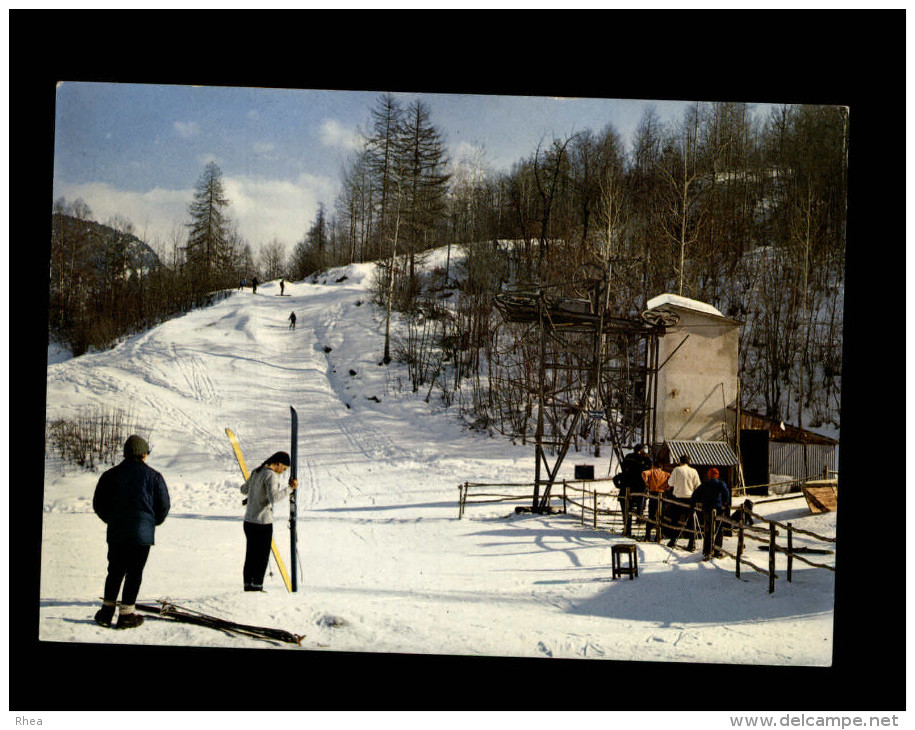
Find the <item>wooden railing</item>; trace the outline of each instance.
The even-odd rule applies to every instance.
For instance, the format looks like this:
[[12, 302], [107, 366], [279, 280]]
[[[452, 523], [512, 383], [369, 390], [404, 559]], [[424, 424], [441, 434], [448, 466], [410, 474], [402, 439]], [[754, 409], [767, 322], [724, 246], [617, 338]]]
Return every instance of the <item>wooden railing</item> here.
[[[649, 527], [649, 520], [641, 514], [635, 514], [628, 508], [634, 498], [642, 497], [646, 505], [653, 499], [660, 503], [650, 524], [656, 542], [660, 542], [664, 533], [701, 542], [703, 528], [715, 531], [728, 529], [737, 536], [736, 552], [732, 553], [722, 547], [712, 546], [716, 553], [735, 560], [735, 576], [739, 577], [742, 565], [769, 577], [769, 592], [773, 594], [777, 578], [775, 556], [780, 553], [787, 556], [786, 579], [791, 583], [794, 561], [798, 560], [814, 568], [836, 571], [834, 566], [809, 560], [805, 555], [812, 554], [831, 555], [835, 550], [826, 548], [795, 547], [794, 538], [800, 536], [834, 546], [837, 538], [824, 536], [764, 517], [740, 504], [732, 514], [719, 515], [713, 511], [709, 523], [703, 527], [699, 523], [702, 513], [693, 511], [691, 503], [662, 494], [648, 493], [634, 493], [622, 500], [611, 479], [596, 480], [564, 480], [556, 483], [551, 491], [549, 512], [569, 514], [578, 509], [581, 524], [597, 529], [602, 528], [635, 539], [633, 527]], [[468, 504], [515, 502], [533, 503], [535, 490], [532, 483], [483, 484], [466, 482], [459, 486], [459, 518], [463, 517]], [[767, 566], [763, 567], [746, 558], [746, 544], [749, 540], [764, 543], [768, 554]], [[666, 515], [670, 514], [671, 506], [678, 507], [677, 514], [686, 514], [685, 524], [671, 522]], [[803, 498], [803, 494], [793, 494], [766, 500], [766, 502]], [[780, 535], [786, 539], [784, 545], [777, 542]]]

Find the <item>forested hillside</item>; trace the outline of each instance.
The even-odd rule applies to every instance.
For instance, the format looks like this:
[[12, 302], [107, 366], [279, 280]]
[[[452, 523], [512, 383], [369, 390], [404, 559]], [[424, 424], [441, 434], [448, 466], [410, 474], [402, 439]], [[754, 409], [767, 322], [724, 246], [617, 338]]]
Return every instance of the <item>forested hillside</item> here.
[[132, 233], [130, 225], [123, 221], [111, 221], [112, 225], [103, 225], [88, 219], [91, 212], [83, 205], [75, 204], [68, 207], [56, 207], [52, 216], [50, 276], [49, 327], [51, 334], [70, 345], [75, 354], [81, 354], [91, 344], [107, 343], [116, 336], [138, 328], [145, 328], [155, 321], [153, 302], [160, 297], [164, 271], [158, 256], [143, 242]]
[[[414, 255], [431, 244], [468, 243], [466, 267], [458, 276], [461, 295], [441, 333], [441, 342], [468, 350], [456, 364], [461, 376], [484, 380], [495, 343], [494, 296], [507, 288], [541, 287], [555, 296], [582, 297], [582, 282], [596, 273], [609, 279], [611, 308], [620, 316], [637, 316], [649, 298], [667, 291], [714, 304], [725, 314], [743, 322], [740, 361], [743, 406], [804, 426], [838, 428], [841, 368], [848, 127], [847, 110], [836, 107], [780, 107], [765, 120], [755, 120], [745, 104], [696, 104], [678, 125], [661, 125], [651, 111], [644, 116], [633, 144], [627, 147], [612, 127], [544, 141], [507, 174], [493, 174], [477, 159], [452, 160], [447, 187], [441, 184], [442, 163], [433, 126], [421, 109], [400, 110], [392, 97], [381, 98], [362, 154], [353, 160], [331, 225], [322, 220], [322, 235], [299, 243], [317, 265], [398, 255], [392, 276], [379, 283], [379, 300], [426, 321], [436, 307], [420, 301]], [[489, 387], [472, 397], [477, 409], [493, 400]], [[530, 341], [518, 345], [519, 358], [535, 344]]]

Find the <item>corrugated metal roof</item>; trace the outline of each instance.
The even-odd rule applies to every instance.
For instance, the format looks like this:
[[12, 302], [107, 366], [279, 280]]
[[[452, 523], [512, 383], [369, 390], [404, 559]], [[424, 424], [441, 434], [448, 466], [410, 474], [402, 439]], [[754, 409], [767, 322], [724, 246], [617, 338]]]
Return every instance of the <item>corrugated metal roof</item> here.
[[670, 462], [677, 463], [684, 454], [689, 456], [692, 465], [736, 466], [738, 462], [736, 455], [727, 442], [721, 441], [670, 440], [665, 442], [670, 452]]

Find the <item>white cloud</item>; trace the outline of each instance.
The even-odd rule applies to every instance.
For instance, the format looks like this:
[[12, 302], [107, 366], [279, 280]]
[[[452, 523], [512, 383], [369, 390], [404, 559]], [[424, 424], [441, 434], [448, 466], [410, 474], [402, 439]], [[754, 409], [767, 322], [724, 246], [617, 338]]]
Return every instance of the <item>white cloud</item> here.
[[165, 190], [158, 188], [143, 193], [118, 190], [105, 183], [63, 184], [55, 185], [54, 198], [62, 196], [71, 202], [81, 198], [91, 209], [91, 219], [104, 223], [115, 216], [120, 216], [133, 224], [135, 234], [155, 248], [161, 248], [173, 238], [176, 224], [184, 235], [181, 225], [187, 222], [187, 207], [193, 196], [193, 190]]
[[254, 142], [252, 145], [252, 151], [259, 156], [265, 156], [275, 151], [276, 145], [271, 142]]
[[331, 119], [325, 119], [320, 128], [320, 138], [323, 144], [329, 147], [336, 148], [341, 148], [348, 151], [353, 150], [357, 150], [361, 147], [362, 141], [362, 137], [355, 127], [347, 127], [335, 120]]
[[334, 182], [326, 178], [304, 174], [294, 181], [276, 180], [260, 178], [227, 177], [223, 180], [227, 196], [230, 200], [229, 215], [238, 223], [239, 231], [254, 247], [275, 240], [286, 245], [289, 253], [297, 241], [301, 239], [317, 213], [319, 203], [323, 201], [327, 207], [334, 196]]
[[[293, 181], [224, 176], [223, 181], [229, 204], [227, 211], [228, 216], [255, 251], [263, 244], [275, 240], [285, 245], [290, 253], [312, 222], [322, 201], [328, 208], [332, 207], [335, 194], [335, 183], [328, 178], [305, 174]], [[183, 240], [189, 220], [187, 209], [194, 196], [194, 189], [166, 190], [159, 188], [144, 192], [121, 191], [105, 183], [55, 184], [54, 198], [63, 197], [72, 202], [81, 197], [90, 208], [92, 219], [103, 223], [117, 215], [133, 223], [135, 234], [161, 252], [172, 243], [177, 229]]]
[[198, 124], [192, 121], [188, 122], [176, 121], [173, 126], [177, 135], [183, 139], [189, 139], [199, 134], [200, 128]]

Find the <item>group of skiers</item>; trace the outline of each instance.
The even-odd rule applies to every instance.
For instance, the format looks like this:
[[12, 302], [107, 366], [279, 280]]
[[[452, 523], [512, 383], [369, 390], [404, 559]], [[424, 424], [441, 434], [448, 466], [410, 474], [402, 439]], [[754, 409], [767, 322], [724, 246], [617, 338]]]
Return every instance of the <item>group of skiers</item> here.
[[[295, 329], [296, 321], [296, 315], [293, 310], [288, 318], [287, 318], [290, 323], [289, 328], [291, 329]], [[252, 293], [256, 295], [258, 283], [258, 279], [255, 277], [251, 279]], [[285, 296], [285, 279], [280, 279], [280, 296]], [[247, 279], [242, 279], [239, 284], [239, 291], [249, 284]]]
[[[258, 283], [258, 278], [254, 277], [251, 279], [252, 293], [256, 294]], [[246, 277], [240, 281], [239, 286], [239, 292], [248, 285], [248, 281]], [[281, 296], [285, 295], [285, 280], [281, 278], [280, 283], [280, 294]]]
[[[253, 277], [251, 280], [252, 293], [256, 295], [257, 287], [259, 283], [257, 278]], [[239, 291], [248, 286], [248, 280], [245, 278], [240, 281], [239, 286]]]
[[[122, 461], [102, 474], [97, 483], [93, 498], [93, 510], [107, 526], [106, 535], [108, 565], [101, 608], [95, 613], [94, 620], [102, 626], [123, 629], [139, 627], [144, 618], [136, 613], [136, 602], [151, 547], [155, 542], [155, 528], [164, 522], [170, 510], [170, 499], [166, 482], [161, 474], [146, 463], [151, 450], [147, 441], [138, 435], [132, 435], [125, 441]], [[289, 453], [278, 451], [253, 470], [241, 489], [246, 505], [243, 527], [246, 538], [246, 550], [243, 571], [244, 591], [262, 591], [272, 544], [274, 506], [299, 486], [297, 480], [291, 477], [284, 487], [280, 477], [291, 465]], [[114, 618], [119, 593], [121, 599], [116, 624]]]
[[[645, 539], [650, 541], [652, 529], [656, 527], [657, 511], [661, 503], [660, 497], [666, 493], [679, 502], [689, 502], [688, 506], [666, 501], [664, 517], [669, 526], [660, 528], [669, 538], [668, 547], [674, 547], [678, 538], [686, 531], [688, 537], [687, 551], [694, 552], [697, 527], [701, 527], [703, 536], [703, 560], [712, 559], [714, 543], [715, 555], [723, 540], [723, 531], [719, 522], [712, 530], [711, 519], [713, 510], [719, 516], [727, 512], [731, 503], [730, 489], [715, 466], [708, 469], [704, 482], [686, 454], [681, 456], [678, 465], [669, 472], [662, 468], [662, 462], [656, 459], [652, 461], [644, 444], [639, 444], [622, 459], [621, 471], [612, 479], [619, 490], [618, 498], [624, 512], [628, 534], [632, 518], [641, 516], [645, 499], [644, 493], [648, 492], [648, 512]], [[698, 518], [701, 513], [701, 523]]]

